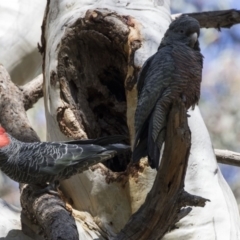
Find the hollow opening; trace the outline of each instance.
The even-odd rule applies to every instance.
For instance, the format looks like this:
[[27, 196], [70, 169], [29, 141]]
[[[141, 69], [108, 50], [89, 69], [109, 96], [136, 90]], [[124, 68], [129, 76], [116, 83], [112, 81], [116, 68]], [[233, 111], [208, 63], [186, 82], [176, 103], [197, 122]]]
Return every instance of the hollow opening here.
[[[128, 61], [128, 54], [125, 49], [124, 45], [127, 44], [127, 36], [122, 36], [123, 40], [115, 42], [112, 37], [105, 34], [114, 34], [105, 30], [103, 22], [103, 28], [93, 29], [92, 25], [88, 28], [85, 24], [84, 26], [80, 23], [69, 29], [62, 42], [58, 60], [58, 78], [65, 82], [69, 89], [68, 103], [71, 103], [71, 108], [74, 108], [74, 113], [77, 114], [76, 119], [79, 119], [84, 127], [84, 130], [87, 134], [89, 138], [94, 138], [102, 136], [118, 134], [125, 135], [128, 139], [129, 133], [127, 124], [126, 113], [127, 108], [124, 82], [126, 78]], [[130, 159], [128, 152], [125, 156], [120, 156], [112, 160], [105, 162], [105, 165], [114, 171], [124, 171]], [[100, 33], [98, 29], [102, 29]], [[128, 140], [125, 142], [129, 144]]]

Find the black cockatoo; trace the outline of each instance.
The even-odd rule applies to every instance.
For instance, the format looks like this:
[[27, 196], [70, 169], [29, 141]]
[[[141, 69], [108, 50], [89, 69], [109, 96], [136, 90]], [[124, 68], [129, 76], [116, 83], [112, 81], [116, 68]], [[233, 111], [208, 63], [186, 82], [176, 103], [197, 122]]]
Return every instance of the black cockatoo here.
[[143, 157], [148, 156], [149, 163], [152, 168], [158, 168], [161, 148], [165, 138], [167, 120], [171, 104], [176, 98], [181, 97], [185, 103], [186, 109], [193, 107], [198, 103], [200, 96], [200, 85], [202, 77], [202, 73], [203, 57], [200, 51], [198, 39], [200, 30], [199, 24], [197, 20], [188, 16], [181, 16], [171, 23], [162, 40], [157, 52], [145, 62], [139, 74], [137, 83], [138, 97], [138, 101], [135, 116], [135, 129], [136, 135], [133, 150], [133, 162], [137, 162]]
[[64, 142], [36, 142], [28, 143], [19, 141], [6, 132], [4, 128], [0, 126], [0, 169], [12, 179], [21, 183], [27, 183], [39, 185], [44, 185], [47, 183], [53, 183], [57, 181], [66, 179], [78, 173], [80, 173], [86, 170], [91, 166], [98, 163], [112, 158], [118, 154], [126, 152], [130, 147], [127, 145], [119, 143], [125, 139], [125, 137], [120, 135], [101, 137], [103, 138], [84, 140], [79, 140]]

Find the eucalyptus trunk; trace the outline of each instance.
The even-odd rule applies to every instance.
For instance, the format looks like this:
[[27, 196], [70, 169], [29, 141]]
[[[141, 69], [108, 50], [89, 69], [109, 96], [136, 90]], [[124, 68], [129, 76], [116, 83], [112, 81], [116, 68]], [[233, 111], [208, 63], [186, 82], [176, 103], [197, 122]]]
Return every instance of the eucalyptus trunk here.
[[[48, 0], [43, 21], [40, 51], [43, 58], [43, 87], [47, 127], [47, 141], [94, 138], [106, 135], [119, 134], [129, 136], [129, 142], [132, 146], [134, 139], [134, 116], [137, 100], [136, 82], [138, 73], [146, 59], [156, 52], [160, 42], [171, 20], [169, 0], [134, 0], [130, 1], [100, 0]], [[63, 198], [45, 195], [37, 199], [31, 194], [33, 185], [21, 185], [22, 221], [22, 228], [26, 234], [37, 240], [38, 232], [33, 223], [37, 221], [47, 236], [62, 235], [58, 229], [59, 225], [63, 232], [69, 232], [69, 239], [76, 239], [74, 231], [76, 222], [79, 239], [131, 239], [161, 239], [161, 226], [152, 230], [153, 226], [149, 216], [141, 223], [148, 231], [150, 237], [131, 235], [138, 226], [133, 226], [135, 218], [142, 211], [151, 215], [156, 209], [148, 204], [153, 197], [156, 204], [162, 200], [159, 194], [152, 195], [158, 188], [159, 173], [148, 166], [147, 159], [142, 159], [139, 165], [130, 163], [131, 156], [125, 155], [103, 164], [98, 164], [86, 171], [60, 183]], [[214, 239], [227, 240], [240, 239], [240, 222], [236, 201], [218, 166], [210, 138], [198, 107], [193, 110], [188, 110], [188, 124], [191, 131], [191, 142], [185, 152], [188, 163], [185, 179], [185, 192], [209, 200], [204, 207], [186, 207], [195, 205], [190, 203], [174, 214], [178, 215], [177, 228], [172, 229], [172, 224], [169, 232], [164, 235], [163, 240], [184, 240], [199, 239], [210, 240]], [[1, 89], [7, 89], [4, 84], [8, 76], [2, 69], [0, 85], [0, 96], [4, 93]], [[14, 210], [9, 209], [0, 212], [0, 217], [5, 218]], [[5, 226], [5, 233], [16, 227], [16, 223], [10, 223]], [[182, 171], [181, 162], [173, 170], [177, 175], [178, 169]], [[26, 100], [20, 91], [14, 90], [21, 98]], [[6, 128], [14, 135], [6, 119]], [[163, 161], [167, 162], [167, 153], [164, 152]], [[12, 218], [17, 219], [20, 213], [14, 213]], [[27, 108], [25, 102], [19, 109]], [[49, 216], [60, 221], [53, 222]], [[21, 138], [29, 132], [25, 130]], [[54, 213], [54, 205], [58, 208]], [[166, 176], [172, 174], [167, 171]], [[164, 218], [160, 221], [164, 225]], [[25, 125], [30, 132], [30, 127]], [[4, 105], [2, 100], [0, 107]], [[62, 199], [66, 202], [66, 207]]]
[[[120, 134], [129, 135], [132, 143], [134, 138], [134, 130], [133, 123], [137, 97], [136, 86], [137, 74], [146, 59], [156, 52], [161, 39], [171, 20], [169, 5], [170, 1], [75, 1], [70, 4], [66, 1], [50, 1], [47, 7], [44, 24], [44, 29], [42, 41], [44, 50], [44, 62], [43, 66], [45, 85], [45, 103], [47, 123], [48, 140], [64, 140], [68, 138], [91, 138], [109, 134]], [[110, 238], [116, 235], [124, 226], [130, 217], [143, 203], [155, 179], [156, 171], [151, 169], [143, 159], [139, 169], [133, 167], [124, 172], [115, 172], [101, 164], [87, 171], [61, 183], [63, 193], [72, 200], [73, 206], [79, 213], [81, 220], [77, 218], [80, 238], [89, 239], [100, 236]], [[193, 111], [189, 111], [189, 123], [192, 134], [192, 143], [191, 150], [185, 183], [185, 189], [190, 193], [206, 198], [210, 200], [204, 208], [195, 208], [177, 224], [179, 228], [165, 235], [164, 239], [193, 239], [197, 237], [201, 239], [239, 239], [239, 220], [236, 202], [218, 167], [209, 135], [198, 108]], [[84, 222], [83, 218], [95, 225], [93, 229], [84, 229]], [[90, 232], [88, 236], [84, 231]]]

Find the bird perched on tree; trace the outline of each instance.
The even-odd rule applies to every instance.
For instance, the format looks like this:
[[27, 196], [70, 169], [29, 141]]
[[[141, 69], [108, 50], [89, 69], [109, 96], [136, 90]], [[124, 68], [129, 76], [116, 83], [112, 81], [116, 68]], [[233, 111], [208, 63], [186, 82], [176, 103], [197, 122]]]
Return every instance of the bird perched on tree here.
[[118, 135], [114, 136], [108, 136], [93, 140], [81, 140], [65, 142], [39, 142], [27, 143], [19, 141], [10, 135], [0, 126], [0, 169], [7, 175], [14, 180], [21, 183], [28, 183], [42, 185], [46, 185], [46, 183], [52, 183], [55, 181], [66, 179], [75, 174], [82, 172], [98, 162], [101, 162], [114, 157], [118, 153], [122, 153], [130, 149], [130, 147], [124, 144], [120, 144], [119, 142], [126, 138]]
[[153, 168], [158, 168], [161, 148], [165, 139], [167, 118], [172, 103], [176, 98], [181, 97], [185, 103], [186, 109], [193, 107], [197, 104], [200, 97], [200, 86], [202, 75], [203, 56], [200, 52], [198, 39], [200, 30], [199, 24], [197, 20], [188, 16], [182, 16], [171, 23], [162, 40], [157, 52], [145, 62], [139, 74], [137, 83], [138, 97], [138, 101], [135, 116], [135, 129], [136, 135], [133, 150], [133, 162], [139, 161], [141, 157], [148, 156], [149, 165]]

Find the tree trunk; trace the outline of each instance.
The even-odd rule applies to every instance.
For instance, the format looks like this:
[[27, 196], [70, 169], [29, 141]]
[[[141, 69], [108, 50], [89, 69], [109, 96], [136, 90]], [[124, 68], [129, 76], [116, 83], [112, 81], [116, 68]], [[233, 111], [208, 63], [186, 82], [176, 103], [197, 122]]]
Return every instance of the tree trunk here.
[[[125, 2], [101, 1], [89, 3], [89, 1], [77, 1], [70, 8], [66, 6], [66, 1], [50, 1], [47, 8], [43, 29], [42, 44], [44, 51], [44, 61], [43, 65], [45, 100], [48, 140], [63, 140], [69, 138], [94, 138], [100, 136], [112, 134], [130, 135], [132, 141], [134, 137], [133, 122], [137, 97], [135, 84], [138, 71], [144, 62], [156, 49], [170, 21], [169, 1], [161, 1], [161, 6], [149, 1], [135, 1], [129, 4]], [[130, 217], [144, 202], [147, 192], [151, 189], [156, 173], [143, 162], [140, 168], [133, 167], [125, 171], [129, 158], [118, 163], [119, 167], [113, 172], [105, 166], [100, 164], [87, 171], [61, 183], [63, 192], [68, 196], [74, 208], [80, 211], [82, 216], [87, 211], [91, 217], [87, 219], [93, 224], [98, 226], [93, 229], [89, 238], [84, 234], [83, 230], [79, 231], [80, 238], [91, 239], [102, 235], [99, 228], [105, 233], [104, 237], [110, 238], [116, 235], [124, 226]], [[154, 24], [150, 32], [149, 28], [150, 24]], [[108, 163], [111, 169], [112, 163]], [[141, 13], [144, 8], [145, 14]]]
[[[134, 232], [140, 225], [131, 226], [135, 216], [141, 216], [143, 228], [149, 228], [142, 239], [159, 239], [168, 230], [172, 230], [163, 236], [163, 240], [184, 239], [210, 239], [231, 240], [240, 238], [239, 217], [236, 202], [218, 167], [210, 138], [197, 106], [194, 111], [189, 110], [188, 122], [191, 132], [191, 146], [187, 169], [181, 165], [181, 157], [176, 167], [166, 165], [169, 155], [165, 153], [158, 174], [148, 166], [146, 158], [136, 165], [129, 164], [130, 156], [122, 156], [104, 164], [99, 164], [84, 172], [65, 181], [61, 182], [62, 198], [44, 195], [36, 199], [31, 185], [21, 186], [23, 211], [33, 221], [27, 224], [26, 216], [22, 215], [23, 227], [33, 239], [37, 239], [35, 233], [43, 229], [48, 238], [57, 239], [56, 234], [68, 231], [67, 239], [76, 239], [74, 216], [77, 226], [79, 239], [127, 239], [131, 239], [139, 239]], [[171, 20], [168, 0], [119, 1], [107, 0], [76, 0], [71, 2], [64, 0], [48, 0], [42, 28], [42, 46], [38, 48], [43, 54], [44, 95], [47, 123], [48, 140], [53, 141], [69, 139], [90, 138], [114, 134], [128, 135], [132, 144], [134, 137], [134, 114], [137, 100], [136, 83], [138, 72], [146, 59], [155, 53], [163, 35]], [[174, 200], [178, 194], [179, 198], [170, 205], [166, 196], [159, 198], [165, 189], [160, 183], [164, 184], [162, 171], [172, 185], [171, 179], [178, 178], [182, 180], [174, 193]], [[15, 91], [22, 100], [21, 108], [31, 105], [36, 100], [23, 96], [29, 89], [24, 92]], [[185, 191], [197, 197], [188, 202], [178, 205], [187, 196], [182, 189], [186, 169]], [[27, 130], [19, 136], [20, 140], [30, 130], [31, 140], [36, 135], [27, 124]], [[166, 219], [171, 219], [170, 228], [165, 229], [160, 225]], [[67, 228], [65, 222], [56, 221], [61, 212], [71, 228]], [[210, 200], [204, 208], [194, 207], [190, 210], [189, 205], [203, 205], [206, 199]], [[35, 220], [44, 229], [31, 228]], [[62, 223], [65, 227], [62, 232], [50, 233], [56, 231]], [[185, 159], [187, 163], [189, 150], [186, 150]], [[161, 186], [160, 194], [155, 194]], [[173, 211], [168, 214], [167, 207]], [[47, 209], [59, 211], [53, 213]], [[10, 125], [5, 121], [6, 127]], [[26, 118], [23, 113], [21, 118]], [[68, 203], [63, 205], [63, 200]], [[160, 214], [158, 219], [156, 213]], [[55, 235], [55, 238], [48, 237]], [[4, 216], [4, 211], [0, 216]]]
[[[49, 1], [43, 26], [42, 47], [44, 54], [44, 61], [43, 66], [45, 85], [45, 101], [47, 124], [48, 140], [59, 140], [95, 137], [112, 134], [120, 134], [129, 135], [132, 143], [134, 137], [133, 122], [137, 96], [136, 91], [136, 80], [137, 74], [144, 61], [156, 51], [162, 37], [170, 21], [169, 1], [163, 1], [116, 1], [76, 1], [71, 5], [63, 1]], [[62, 190], [82, 218], [78, 224], [80, 239], [91, 239], [95, 237], [113, 238], [124, 226], [132, 214], [137, 211], [144, 201], [147, 193], [151, 188], [157, 172], [151, 169], [143, 160], [139, 168], [133, 166], [124, 172], [128, 159], [124, 159], [124, 163], [119, 163], [118, 169], [113, 169], [111, 163], [106, 164], [110, 169], [100, 164], [87, 171], [61, 183]], [[210, 199], [205, 208], [195, 208], [177, 224], [178, 228], [165, 235], [164, 239], [192, 239], [196, 238], [205, 239], [239, 239], [239, 219], [236, 202], [218, 167], [209, 136], [198, 108], [190, 112], [189, 122], [193, 137], [186, 179], [185, 188], [189, 193]], [[87, 229], [88, 237], [83, 230], [85, 212], [87, 212], [87, 222], [95, 225], [93, 229]]]

